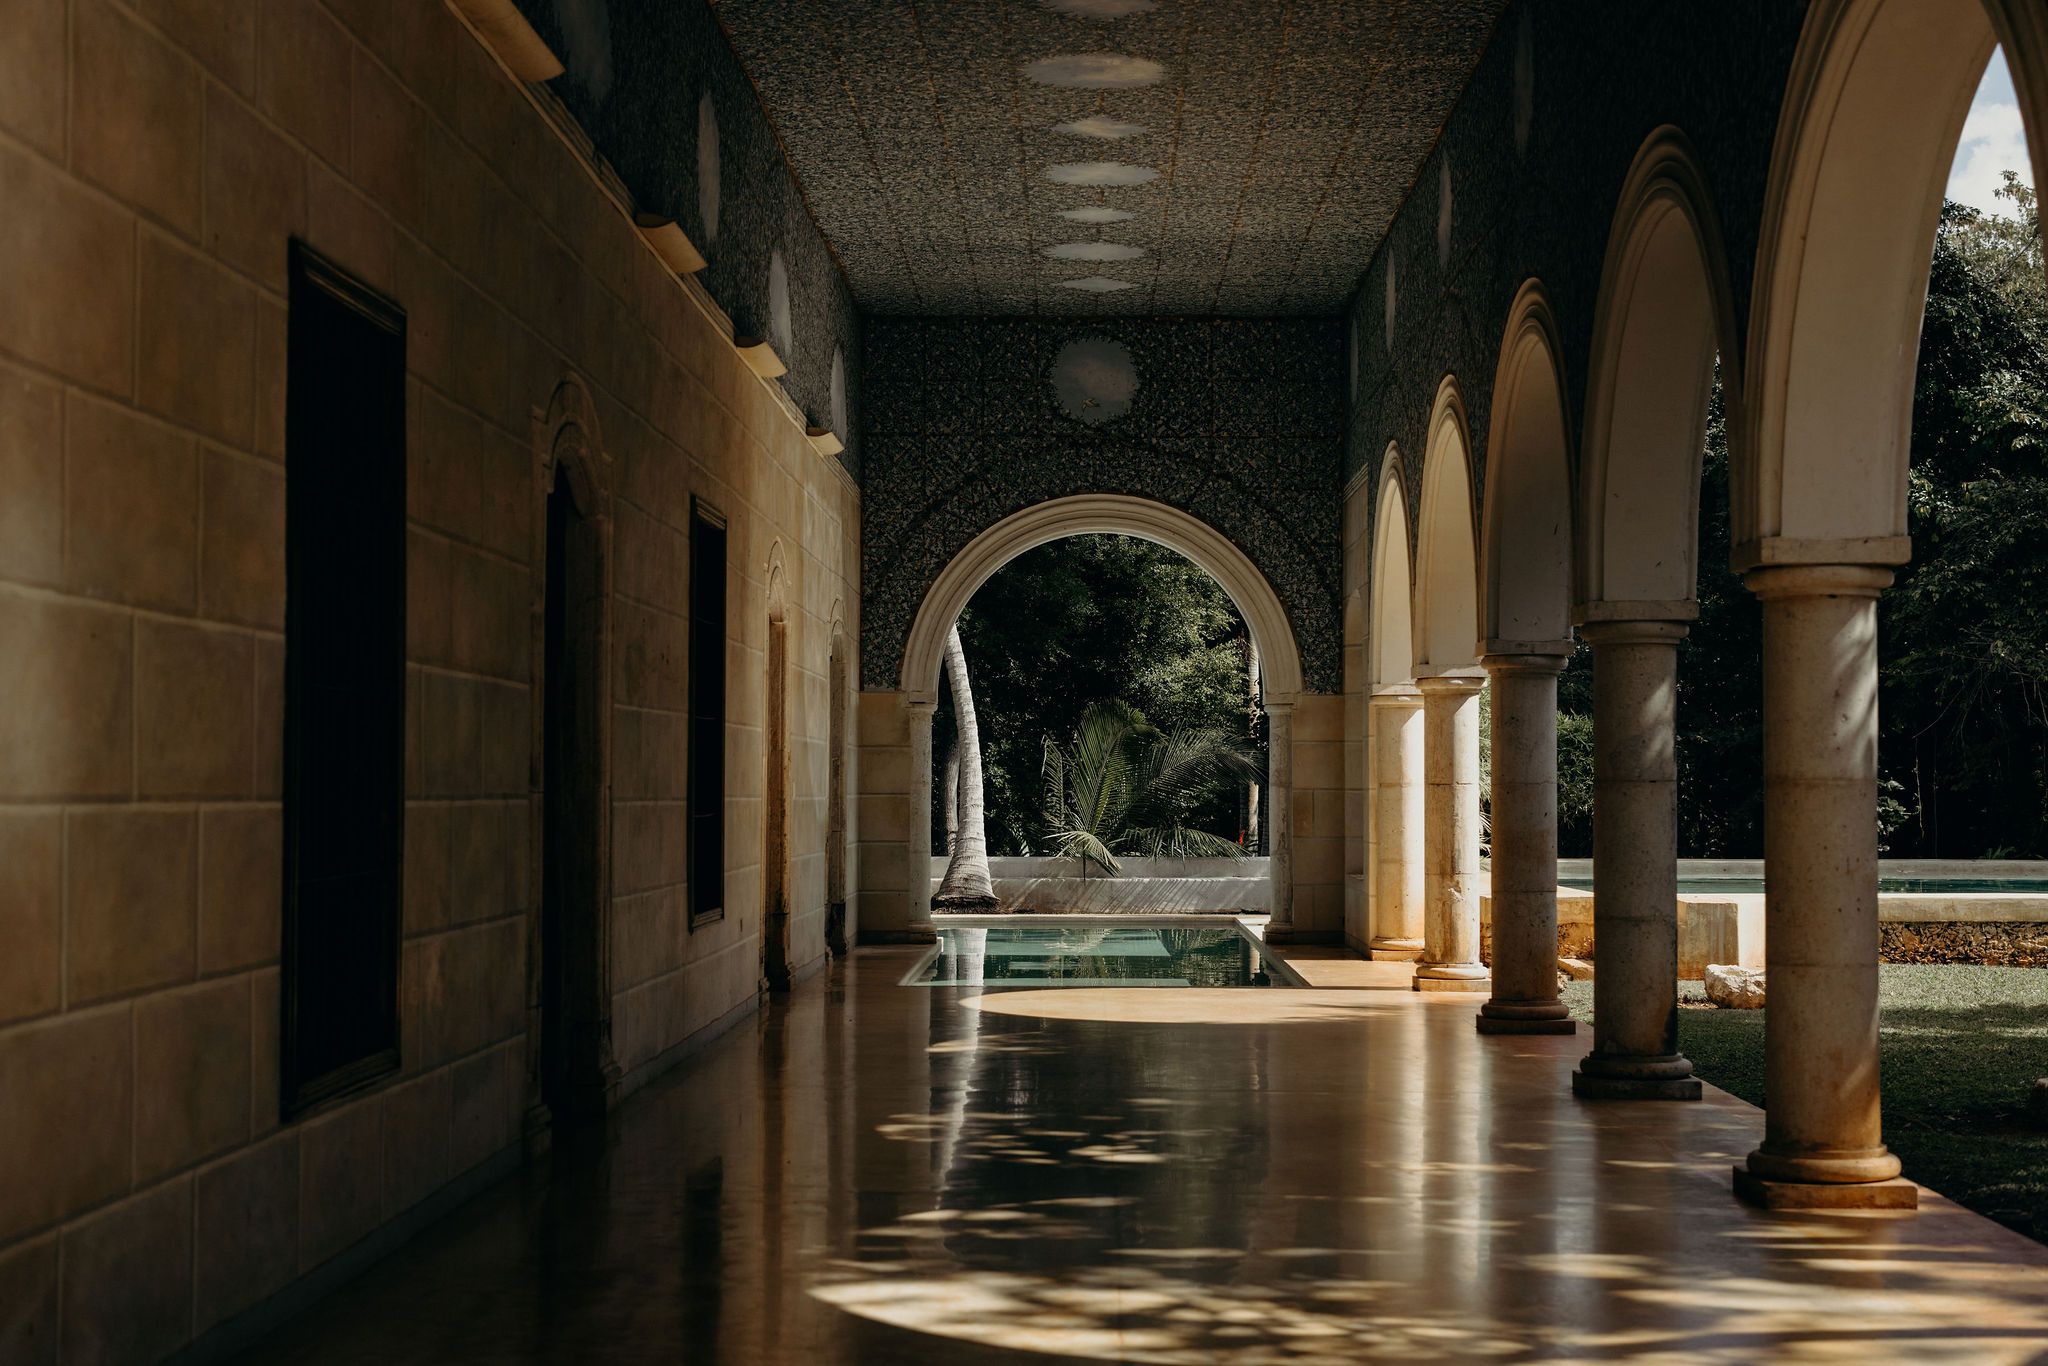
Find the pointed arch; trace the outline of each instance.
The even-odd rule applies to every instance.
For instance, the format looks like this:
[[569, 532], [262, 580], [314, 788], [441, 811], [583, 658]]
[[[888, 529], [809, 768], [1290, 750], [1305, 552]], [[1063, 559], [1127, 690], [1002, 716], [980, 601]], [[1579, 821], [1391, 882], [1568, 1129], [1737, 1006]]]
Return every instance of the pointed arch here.
[[1374, 519], [1370, 585], [1371, 686], [1380, 688], [1406, 682], [1414, 676], [1413, 577], [1410, 521], [1404, 462], [1397, 446], [1390, 443], [1383, 457]]
[[1906, 491], [1913, 393], [1933, 242], [1947, 177], [1977, 84], [1996, 44], [2004, 39], [2032, 149], [2041, 155], [2048, 108], [2048, 20], [2036, 0], [1986, 0], [1983, 4], [1914, 0], [1815, 0], [1802, 30], [1772, 153], [1750, 328], [1748, 460], [1736, 468], [1733, 558], [1741, 568], [1802, 563], [1894, 564], [1909, 558]]
[[1477, 541], [1474, 526], [1468, 419], [1454, 375], [1441, 381], [1429, 422], [1419, 505], [1415, 562], [1414, 629], [1417, 676], [1476, 668], [1479, 642]]
[[1555, 318], [1542, 284], [1532, 278], [1520, 288], [1510, 310], [1493, 387], [1485, 494], [1482, 505], [1483, 609], [1481, 633], [1488, 653], [1569, 653], [1571, 632], [1573, 528], [1571, 460], [1566, 402]]
[[1655, 130], [1640, 148], [1618, 202], [1603, 270], [1590, 363], [1579, 501], [1580, 526], [1576, 615], [1580, 620], [1627, 619], [1684, 620], [1697, 614], [1698, 502], [1708, 409], [1718, 353], [1730, 438], [1740, 444], [1743, 393], [1733, 298], [1718, 225], [1706, 179], [1682, 131], [1668, 126]]

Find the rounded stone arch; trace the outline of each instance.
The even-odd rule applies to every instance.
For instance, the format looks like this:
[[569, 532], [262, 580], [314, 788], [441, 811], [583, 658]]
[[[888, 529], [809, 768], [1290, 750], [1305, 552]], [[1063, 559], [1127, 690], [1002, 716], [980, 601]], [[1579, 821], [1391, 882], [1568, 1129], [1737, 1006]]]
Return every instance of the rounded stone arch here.
[[1579, 620], [1628, 619], [1684, 620], [1697, 614], [1698, 505], [1707, 416], [1718, 354], [1728, 430], [1741, 464], [1743, 392], [1738, 329], [1725, 254], [1708, 183], [1683, 132], [1670, 126], [1654, 130], [1637, 154], [1617, 204], [1595, 313], [1580, 479], [1575, 614]]
[[1468, 420], [1455, 378], [1447, 375], [1440, 383], [1428, 425], [1417, 520], [1413, 633], [1417, 676], [1437, 675], [1477, 668], [1480, 639], [1478, 565]]
[[1407, 683], [1415, 675], [1412, 542], [1405, 466], [1397, 445], [1390, 443], [1383, 457], [1374, 517], [1370, 586], [1370, 635], [1371, 685], [1375, 689]]
[[1097, 494], [1054, 499], [1014, 513], [981, 532], [947, 564], [928, 589], [915, 615], [903, 655], [901, 687], [912, 698], [935, 698], [946, 636], [976, 591], [1005, 564], [1027, 550], [1050, 541], [1083, 534], [1122, 534], [1153, 541], [1181, 553], [1212, 576], [1225, 591], [1244, 619], [1260, 655], [1267, 705], [1291, 703], [1303, 689], [1303, 674], [1295, 634], [1278, 594], [1250, 558], [1223, 534], [1188, 513], [1152, 500], [1122, 495]]
[[[1269, 941], [1281, 942], [1292, 933], [1292, 712], [1304, 685], [1298, 642], [1277, 592], [1245, 552], [1204, 521], [1166, 504], [1126, 495], [1088, 494], [1050, 500], [1014, 513], [981, 532], [946, 565], [920, 602], [905, 648], [900, 683], [912, 717], [910, 810], [920, 814], [929, 808], [932, 778], [930, 726], [946, 638], [975, 592], [1005, 564], [1038, 545], [1079, 534], [1120, 534], [1151, 540], [1183, 555], [1216, 579], [1243, 617], [1260, 657], [1262, 695], [1268, 730], [1268, 831]], [[905, 861], [913, 871], [929, 860], [929, 828], [915, 818]]]
[[2005, 44], [2039, 179], [2048, 140], [2048, 15], [2037, 0], [1817, 0], [1809, 10], [1795, 55], [1772, 152], [1750, 325], [1747, 458], [1734, 466], [1733, 559], [1742, 568], [1804, 563], [1895, 564], [1909, 559], [1906, 494], [1912, 405], [1933, 238], [1958, 140], [1983, 69], [1998, 42]]
[[533, 410], [533, 449], [536, 459], [536, 481], [546, 493], [559, 471], [581, 516], [596, 518], [608, 517], [612, 477], [611, 460], [602, 438], [598, 417], [587, 384], [572, 371], [560, 379], [545, 408]]
[[1493, 387], [1481, 540], [1483, 598], [1481, 628], [1485, 653], [1570, 653], [1573, 553], [1572, 471], [1566, 400], [1555, 317], [1542, 284], [1532, 278], [1519, 289], [1510, 310]]

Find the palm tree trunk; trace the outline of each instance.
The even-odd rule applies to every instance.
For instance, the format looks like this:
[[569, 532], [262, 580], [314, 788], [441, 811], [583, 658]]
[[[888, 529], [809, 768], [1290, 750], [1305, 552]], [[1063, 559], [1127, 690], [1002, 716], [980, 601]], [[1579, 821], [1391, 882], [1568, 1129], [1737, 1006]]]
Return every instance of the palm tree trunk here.
[[944, 661], [955, 717], [957, 739], [956, 750], [960, 764], [956, 803], [958, 818], [946, 871], [932, 903], [935, 910], [988, 910], [996, 905], [987, 856], [983, 783], [978, 728], [964, 650], [956, 624], [947, 637]]
[[945, 821], [945, 840], [942, 851], [950, 857], [954, 849], [960, 818], [960, 786], [961, 772], [960, 749], [957, 739], [948, 752], [941, 789]]
[[[1248, 853], [1254, 856], [1260, 855], [1261, 831], [1261, 785], [1255, 779], [1247, 785], [1247, 817], [1244, 843]], [[1247, 637], [1247, 708], [1249, 720], [1248, 732], [1256, 738], [1259, 719], [1259, 657], [1256, 644]]]

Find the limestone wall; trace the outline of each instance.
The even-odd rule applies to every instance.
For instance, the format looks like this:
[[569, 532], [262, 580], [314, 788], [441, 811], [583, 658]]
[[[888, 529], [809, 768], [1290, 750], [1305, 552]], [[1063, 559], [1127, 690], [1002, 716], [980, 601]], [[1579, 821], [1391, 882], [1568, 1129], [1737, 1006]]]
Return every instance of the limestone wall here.
[[[0, 1361], [152, 1359], [238, 1315], [517, 1150], [528, 1099], [528, 953], [536, 895], [531, 736], [534, 418], [571, 372], [587, 381], [606, 459], [613, 544], [612, 1048], [626, 1088], [697, 1031], [751, 1005], [759, 978], [762, 731], [769, 562], [781, 563], [791, 621], [793, 962], [815, 961], [823, 947], [826, 682], [833, 627], [858, 640], [858, 497], [842, 466], [811, 449], [788, 403], [737, 360], [716, 310], [687, 297], [579, 158], [450, 11], [426, 0], [192, 5], [170, 0], [31, 0], [8, 6], [0, 64], [0, 900]], [[278, 1103], [286, 242], [297, 233], [408, 311], [408, 775], [400, 1075], [281, 1127]], [[690, 932], [683, 909], [685, 541], [693, 492], [731, 516], [728, 898], [725, 920]]]

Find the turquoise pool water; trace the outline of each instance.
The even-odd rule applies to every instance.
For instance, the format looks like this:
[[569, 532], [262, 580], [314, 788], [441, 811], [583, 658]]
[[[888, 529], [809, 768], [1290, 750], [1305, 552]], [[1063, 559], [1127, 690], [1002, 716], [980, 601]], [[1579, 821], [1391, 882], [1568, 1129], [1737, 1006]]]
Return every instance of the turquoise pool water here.
[[[1879, 880], [1880, 893], [1947, 894], [1992, 894], [2048, 896], [2048, 880], [2016, 878], [1949, 879], [1886, 877]], [[1680, 879], [1676, 888], [1680, 895], [1698, 896], [1760, 894], [1766, 890], [1763, 878], [1726, 878]], [[1588, 878], [1562, 879], [1562, 885], [1592, 891], [1595, 883]]]
[[906, 985], [990, 987], [1252, 987], [1274, 985], [1251, 938], [1235, 928], [1077, 925], [1073, 927], [995, 926], [984, 928], [941, 926], [936, 953], [906, 980]]

